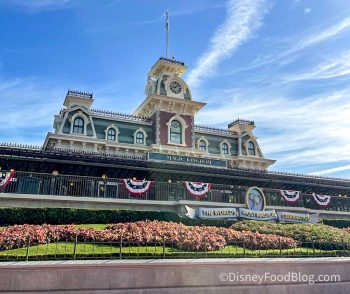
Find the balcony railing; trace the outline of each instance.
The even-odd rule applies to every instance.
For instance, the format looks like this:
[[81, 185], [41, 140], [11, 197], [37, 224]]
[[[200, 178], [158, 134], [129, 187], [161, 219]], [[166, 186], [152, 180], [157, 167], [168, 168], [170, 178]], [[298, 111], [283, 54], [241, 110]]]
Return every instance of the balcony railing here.
[[[207, 196], [199, 200], [191, 196], [186, 190], [182, 182], [155, 182], [150, 190], [142, 195], [136, 197], [131, 195], [124, 187], [121, 179], [115, 178], [99, 177], [90, 177], [71, 175], [60, 175], [29, 172], [15, 172], [15, 176], [7, 186], [0, 190], [0, 193], [11, 193], [41, 195], [88, 197], [103, 198], [126, 199], [155, 200], [160, 201], [172, 201], [185, 200], [202, 201], [204, 206], [206, 202], [213, 202], [239, 204], [245, 204], [245, 193], [249, 187], [241, 186], [212, 184], [211, 190]], [[288, 204], [279, 194], [279, 190], [263, 188], [266, 198], [266, 204], [270, 206], [284, 206], [303, 207], [311, 209], [320, 209], [316, 202], [310, 194], [301, 193], [301, 199], [295, 204]], [[350, 211], [350, 198], [334, 196], [331, 201], [328, 207], [322, 209], [332, 211]], [[0, 171], [1, 176], [4, 171]]]

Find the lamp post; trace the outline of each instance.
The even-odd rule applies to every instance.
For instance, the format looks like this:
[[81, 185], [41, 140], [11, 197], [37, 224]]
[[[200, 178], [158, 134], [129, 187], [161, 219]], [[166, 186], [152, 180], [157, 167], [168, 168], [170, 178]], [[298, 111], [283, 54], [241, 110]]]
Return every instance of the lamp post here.
[[[53, 195], [55, 194], [56, 178], [58, 177], [59, 173], [57, 170], [53, 170], [52, 172], [52, 176], [53, 176], [51, 179], [50, 194]], [[60, 191], [59, 192], [60, 194]]]
[[107, 180], [107, 175], [103, 174], [102, 176], [103, 186], [102, 185], [101, 190], [103, 191], [103, 195], [104, 199], [106, 196]]

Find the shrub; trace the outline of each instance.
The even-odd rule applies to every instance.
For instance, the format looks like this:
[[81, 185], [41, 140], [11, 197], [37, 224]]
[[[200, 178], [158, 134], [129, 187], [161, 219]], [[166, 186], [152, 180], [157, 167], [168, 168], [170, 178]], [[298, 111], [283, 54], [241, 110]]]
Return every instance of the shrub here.
[[343, 242], [350, 243], [350, 235], [345, 232], [344, 230], [329, 226], [321, 224], [285, 224], [268, 222], [250, 221], [243, 221], [232, 225], [232, 229], [240, 231], [244, 231], [249, 230], [253, 232], [258, 232], [264, 234], [273, 234], [285, 237], [290, 237], [294, 239], [305, 243], [310, 242], [314, 242], [326, 244], [336, 243], [339, 242], [339, 243]]
[[78, 224], [114, 223], [136, 222], [137, 221], [149, 220], [170, 221], [178, 223], [183, 223], [191, 226], [198, 225], [219, 226], [228, 227], [232, 225], [233, 221], [215, 220], [206, 220], [183, 218], [178, 215], [178, 214], [170, 212], [148, 211], [116, 210], [81, 209], [65, 208], [0, 208], [0, 226], [8, 225], [31, 224], [69, 224], [73, 223]]
[[185, 250], [198, 251], [223, 249], [228, 244], [244, 245], [248, 248], [255, 249], [295, 248], [299, 243], [291, 238], [274, 235], [268, 235], [247, 231], [241, 232], [226, 228], [199, 226], [189, 226], [173, 222], [149, 221], [140, 221], [133, 223], [121, 223], [109, 225], [103, 230], [98, 230], [86, 228], [77, 228], [70, 225], [66, 226], [48, 225], [18, 225], [7, 227], [0, 233], [0, 249], [3, 250], [25, 246], [29, 241], [31, 245], [43, 244], [47, 242], [67, 240], [72, 241], [77, 237], [79, 241], [90, 241], [105, 242], [116, 241], [129, 242], [135, 245], [159, 245], [163, 244], [173, 246]]

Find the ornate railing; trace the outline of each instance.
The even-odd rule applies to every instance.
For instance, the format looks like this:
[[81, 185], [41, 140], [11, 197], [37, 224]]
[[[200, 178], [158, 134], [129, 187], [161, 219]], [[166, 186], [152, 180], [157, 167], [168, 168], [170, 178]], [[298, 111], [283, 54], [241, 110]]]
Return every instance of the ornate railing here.
[[254, 125], [254, 121], [251, 121], [242, 119], [238, 119], [234, 121], [228, 125], [228, 129], [229, 128], [237, 124], [246, 125]]
[[90, 110], [93, 115], [95, 115], [112, 118], [116, 118], [126, 120], [130, 120], [140, 122], [151, 122], [151, 119], [145, 117], [137, 116], [129, 114], [115, 112], [102, 110], [94, 109], [92, 109]]
[[[214, 202], [238, 204], [245, 205], [245, 193], [249, 187], [228, 185], [213, 184], [209, 194], [204, 198], [199, 200], [190, 195], [185, 188], [183, 183], [179, 182], [175, 183], [169, 182], [154, 182], [153, 187], [141, 196], [132, 196], [124, 187], [121, 179], [115, 178], [108, 178], [107, 174], [100, 177], [89, 177], [70, 175], [60, 175], [56, 171], [51, 174], [24, 172], [16, 172], [13, 180], [4, 188], [0, 190], [0, 193], [9, 193], [58, 196], [70, 196], [124, 199], [156, 200], [161, 201], [169, 201], [190, 200], [203, 202], [203, 205], [208, 202]], [[301, 199], [295, 204], [288, 204], [280, 195], [278, 190], [265, 188], [266, 204], [270, 206], [285, 206], [302, 207], [310, 209], [320, 209], [311, 194], [301, 193]], [[336, 211], [343, 211], [350, 212], [350, 197], [345, 197], [333, 196], [329, 206], [323, 210]], [[0, 176], [5, 172], [0, 171]]]
[[84, 98], [91, 99], [93, 98], [93, 93], [81, 91], [73, 90], [69, 89], [67, 92], [67, 96], [72, 96]]
[[210, 133], [222, 135], [232, 136], [236, 137], [237, 135], [237, 133], [224, 129], [217, 128], [204, 126], [200, 125], [195, 125], [195, 131], [201, 132], [205, 132]]
[[186, 64], [183, 62], [175, 59], [163, 58], [165, 57], [160, 57], [159, 60], [165, 61], [171, 63], [179, 64], [184, 66]]

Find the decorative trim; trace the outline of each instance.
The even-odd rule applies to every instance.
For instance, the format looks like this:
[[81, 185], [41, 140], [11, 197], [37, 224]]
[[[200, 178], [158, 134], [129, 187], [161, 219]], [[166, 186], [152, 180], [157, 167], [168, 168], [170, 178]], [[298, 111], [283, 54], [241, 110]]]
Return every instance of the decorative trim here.
[[300, 191], [286, 190], [281, 190], [279, 191], [281, 196], [282, 197], [289, 203], [295, 203], [299, 200], [300, 196]]
[[[169, 119], [169, 120], [166, 124], [168, 128], [168, 139], [167, 144], [172, 145], [182, 146], [187, 147], [186, 140], [186, 135], [185, 137], [186, 132], [186, 128], [188, 127], [185, 120], [178, 114], [175, 115]], [[182, 132], [181, 136], [182, 140], [182, 144], [178, 144], [171, 142], [170, 137], [170, 130], [171, 124], [173, 120], [178, 120], [182, 127]]]
[[[197, 140], [197, 149], [201, 152], [209, 153], [209, 145], [210, 145], [208, 140], [203, 136], [201, 137]], [[204, 141], [206, 145], [206, 150], [200, 150], [199, 146], [200, 142], [200, 141]]]
[[[228, 140], [226, 139], [225, 138], [222, 142], [221, 141], [219, 145], [220, 149], [220, 153], [225, 156], [231, 156], [231, 150], [232, 146]], [[223, 153], [222, 145], [224, 144], [224, 143], [228, 145], [228, 152], [227, 154]]]
[[[87, 116], [81, 111], [80, 111], [76, 113], [71, 117], [70, 122], [71, 123], [70, 134], [81, 135], [87, 135], [87, 125], [89, 122], [89, 120]], [[73, 133], [74, 122], [76, 118], [82, 118], [84, 121], [84, 129], [83, 134]]]
[[153, 183], [152, 181], [141, 180], [123, 179], [122, 178], [122, 182], [125, 188], [131, 195], [136, 196], [140, 196], [145, 193], [152, 187]]
[[324, 208], [328, 206], [331, 200], [331, 196], [327, 195], [322, 195], [314, 193], [312, 193], [312, 195], [314, 199], [319, 206]]
[[211, 188], [211, 184], [209, 183], [195, 182], [191, 182], [185, 181], [184, 184], [187, 191], [190, 195], [198, 199], [200, 199], [204, 197], [209, 193]]
[[10, 172], [2, 173], [2, 176], [0, 178], [0, 189], [5, 188], [10, 181], [11, 181], [14, 176], [14, 172], [12, 169]]
[[[118, 142], [118, 137], [120, 132], [119, 131], [118, 127], [113, 124], [110, 125], [106, 128], [104, 132], [105, 132], [105, 140], [114, 142]], [[115, 140], [108, 140], [108, 132], [110, 129], [114, 129], [116, 133], [116, 137]]]
[[[142, 127], [138, 129], [134, 132], [133, 136], [134, 134], [134, 144], [142, 145], [146, 145], [147, 132], [146, 134], [146, 132]], [[139, 132], [143, 133], [144, 137], [144, 143], [142, 144], [136, 142], [136, 136], [138, 132], [139, 134]]]

